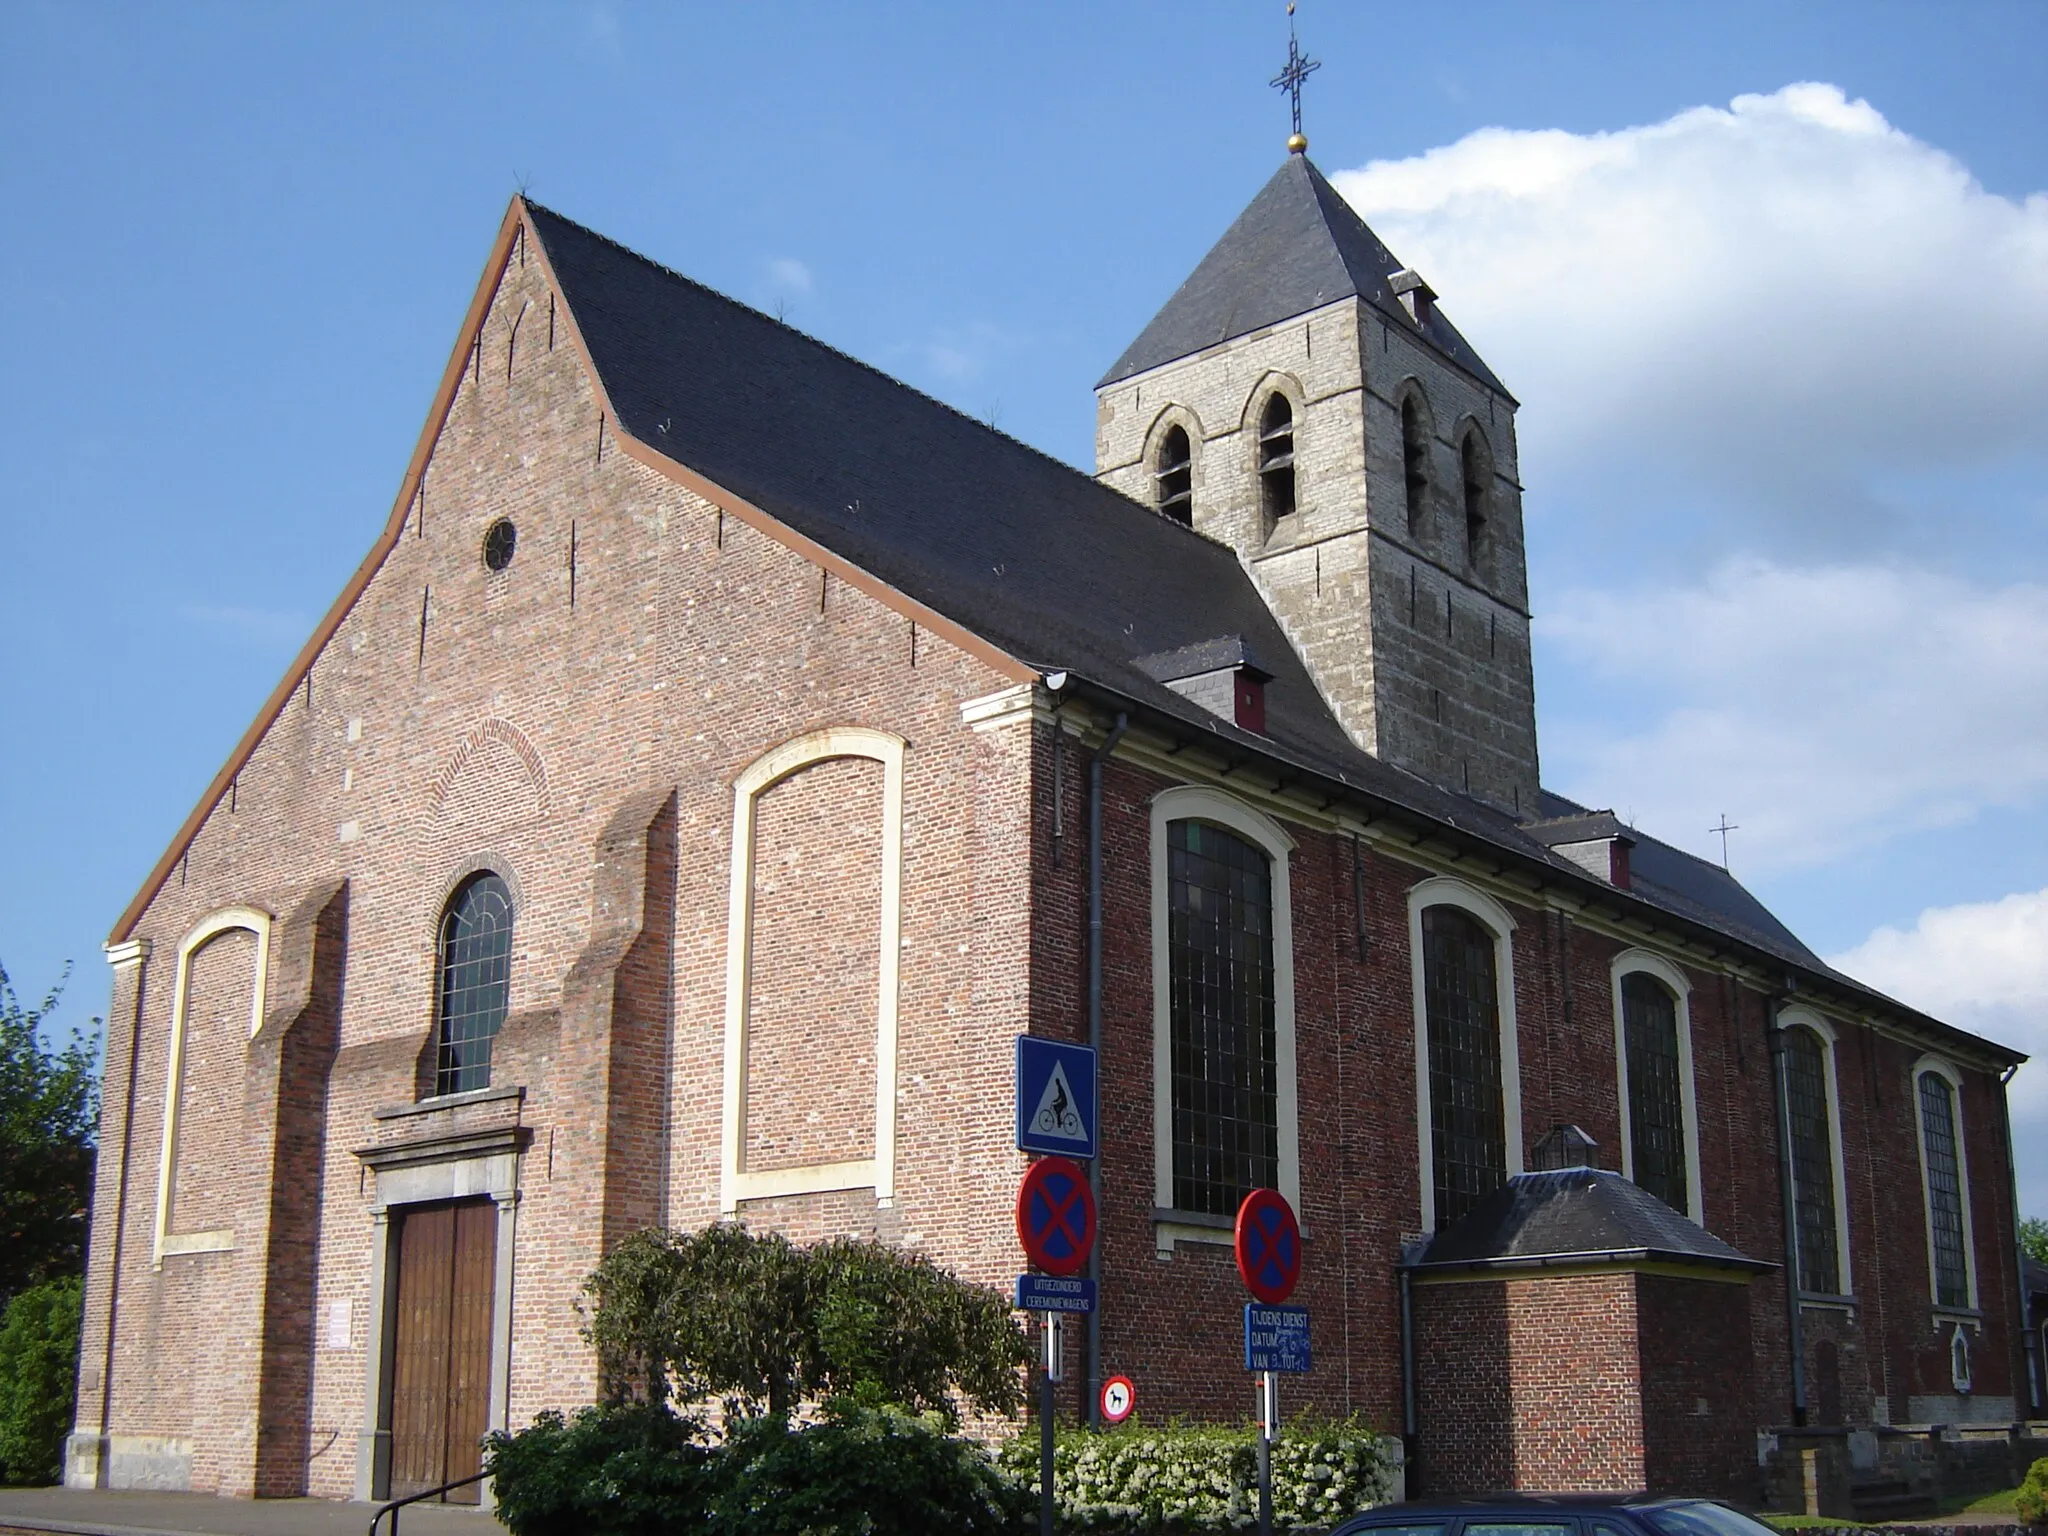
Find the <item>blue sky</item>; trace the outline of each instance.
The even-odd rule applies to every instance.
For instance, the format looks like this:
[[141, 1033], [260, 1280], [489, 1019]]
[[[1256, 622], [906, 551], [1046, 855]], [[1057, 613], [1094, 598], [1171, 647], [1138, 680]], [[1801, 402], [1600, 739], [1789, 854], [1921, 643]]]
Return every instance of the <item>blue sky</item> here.
[[[1091, 456], [1092, 384], [1282, 158], [1281, 5], [127, 6], [12, 2], [0, 11], [0, 582], [6, 625], [0, 659], [0, 959], [29, 993], [74, 959], [73, 1017], [103, 1007], [105, 931], [382, 523], [505, 201], [516, 188], [1080, 465]], [[1704, 854], [1720, 812], [1734, 821], [1733, 866], [1819, 950], [1956, 1021], [2048, 1051], [2048, 49], [2048, 7], [2033, 3], [1359, 5], [1303, 0], [1311, 152], [1520, 396], [1545, 778]], [[2031, 1205], [2048, 1210], [2048, 1090], [2018, 1085]]]

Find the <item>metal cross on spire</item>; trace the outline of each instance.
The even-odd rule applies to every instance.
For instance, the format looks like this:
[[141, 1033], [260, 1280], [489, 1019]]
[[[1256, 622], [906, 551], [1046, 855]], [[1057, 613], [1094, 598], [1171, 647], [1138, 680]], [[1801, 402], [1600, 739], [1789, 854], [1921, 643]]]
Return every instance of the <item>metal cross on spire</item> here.
[[1287, 145], [1291, 153], [1306, 153], [1307, 140], [1302, 130], [1301, 103], [1301, 86], [1308, 75], [1321, 67], [1320, 61], [1304, 58], [1299, 48], [1294, 21], [1295, 5], [1289, 0], [1287, 7], [1290, 34], [1288, 63], [1282, 72], [1269, 83], [1273, 88], [1286, 90], [1291, 98], [1292, 132]]
[[1721, 839], [1724, 870], [1729, 868], [1728, 851], [1728, 833], [1739, 829], [1738, 825], [1728, 823], [1725, 812], [1720, 815], [1718, 826], [1707, 829], [1710, 833], [1718, 833]]

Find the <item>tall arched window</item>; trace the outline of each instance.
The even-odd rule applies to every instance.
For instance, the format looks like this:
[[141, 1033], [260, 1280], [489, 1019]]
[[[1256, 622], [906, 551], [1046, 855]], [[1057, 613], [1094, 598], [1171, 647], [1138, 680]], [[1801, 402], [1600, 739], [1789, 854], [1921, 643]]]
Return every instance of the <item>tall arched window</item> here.
[[1286, 396], [1276, 391], [1269, 397], [1260, 417], [1258, 461], [1262, 512], [1265, 531], [1270, 534], [1280, 519], [1294, 512], [1296, 505], [1295, 452], [1292, 408]]
[[1420, 529], [1426, 510], [1428, 486], [1428, 433], [1417, 398], [1412, 392], [1402, 400], [1401, 427], [1404, 486], [1407, 521], [1412, 534]]
[[1168, 954], [1172, 1096], [1172, 1205], [1179, 1210], [1230, 1217], [1250, 1190], [1279, 1184], [1279, 1135], [1273, 894], [1269, 859], [1256, 845], [1214, 823], [1178, 819], [1168, 824]]
[[1434, 1216], [1438, 1229], [1455, 1222], [1508, 1178], [1494, 934], [1467, 912], [1449, 905], [1426, 907], [1421, 916], [1423, 948]]
[[1842, 1291], [1833, 1121], [1827, 1057], [1829, 1045], [1811, 1028], [1795, 1025], [1784, 1030], [1784, 1073], [1794, 1179], [1794, 1197], [1800, 1290], [1834, 1296]]
[[1190, 439], [1185, 429], [1177, 424], [1168, 428], [1160, 441], [1154, 473], [1156, 505], [1161, 512], [1184, 525], [1192, 525], [1192, 457]]
[[436, 1093], [442, 1095], [489, 1087], [493, 1041], [504, 1020], [508, 1006], [513, 910], [509, 887], [500, 876], [486, 872], [469, 879], [453, 894], [441, 922], [439, 944], [439, 1004]]
[[1691, 1214], [1690, 1207], [1677, 999], [1665, 984], [1643, 971], [1633, 971], [1621, 977], [1632, 1175], [1636, 1184], [1680, 1212]]
[[1920, 1128], [1934, 1302], [1937, 1306], [1964, 1308], [1972, 1306], [1968, 1229], [1963, 1194], [1965, 1183], [1957, 1100], [1957, 1084], [1949, 1073], [1929, 1063], [1916, 1072], [1917, 1105]]
[[1487, 455], [1478, 431], [1475, 427], [1466, 434], [1461, 447], [1461, 464], [1466, 532], [1466, 548], [1468, 560], [1477, 560], [1487, 523], [1487, 491], [1491, 473]]

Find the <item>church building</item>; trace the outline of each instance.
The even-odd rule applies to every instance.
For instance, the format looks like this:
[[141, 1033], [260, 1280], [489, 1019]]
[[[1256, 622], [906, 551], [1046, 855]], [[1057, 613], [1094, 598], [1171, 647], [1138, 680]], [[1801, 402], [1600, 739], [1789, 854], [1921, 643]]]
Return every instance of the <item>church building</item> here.
[[1299, 147], [1097, 385], [1092, 477], [520, 196], [508, 208], [384, 530], [117, 923], [77, 1414], [66, 1467], [72, 1485], [384, 1499], [474, 1474], [479, 1434], [595, 1397], [578, 1289], [605, 1251], [635, 1229], [737, 1220], [798, 1238], [871, 1234], [1007, 1291], [1017, 1274], [1013, 1060], [1020, 1034], [1100, 1047], [1100, 1312], [1069, 1336], [1062, 1412], [1085, 1420], [1105, 1375], [1131, 1375], [1144, 1417], [1242, 1420], [1252, 1409], [1230, 1223], [1249, 1189], [1277, 1187], [1299, 1212], [1315, 1359], [1282, 1406], [1360, 1415], [1405, 1438], [1412, 1491], [1652, 1487], [1757, 1499], [1785, 1439], [2015, 1420], [2042, 1406], [2020, 1275], [2004, 1079], [2022, 1058], [1834, 972], [1724, 871], [1541, 785], [1514, 398], [1436, 300], [1326, 182]]

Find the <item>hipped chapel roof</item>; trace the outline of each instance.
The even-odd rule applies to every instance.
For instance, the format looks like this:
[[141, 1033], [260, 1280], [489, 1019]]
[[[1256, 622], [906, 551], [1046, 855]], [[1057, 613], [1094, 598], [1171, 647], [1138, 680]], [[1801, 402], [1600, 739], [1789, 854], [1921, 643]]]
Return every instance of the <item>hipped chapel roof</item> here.
[[1750, 1258], [1616, 1172], [1586, 1166], [1516, 1175], [1477, 1203], [1465, 1216], [1442, 1230], [1430, 1242], [1417, 1263], [1417, 1269], [1523, 1268], [1570, 1263], [1655, 1262], [1690, 1267], [1760, 1272], [1777, 1266]]
[[1292, 153], [1102, 379], [1099, 388], [1346, 298], [1363, 299], [1390, 324], [1421, 334], [1448, 359], [1505, 398], [1510, 394], [1458, 330], [1432, 305], [1418, 322], [1399, 302], [1387, 280], [1403, 266], [1305, 155]]

